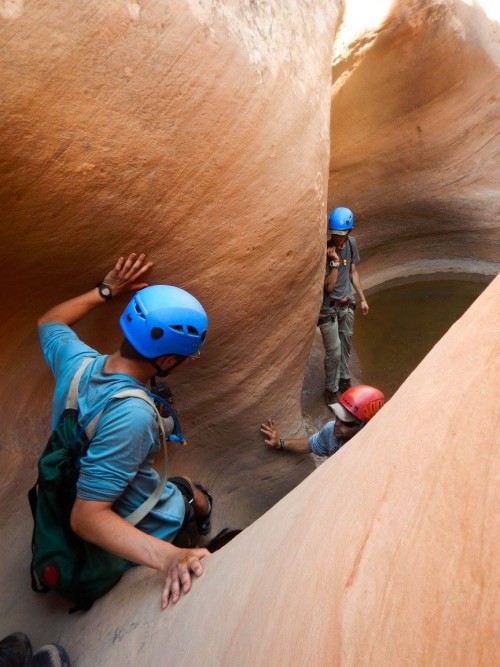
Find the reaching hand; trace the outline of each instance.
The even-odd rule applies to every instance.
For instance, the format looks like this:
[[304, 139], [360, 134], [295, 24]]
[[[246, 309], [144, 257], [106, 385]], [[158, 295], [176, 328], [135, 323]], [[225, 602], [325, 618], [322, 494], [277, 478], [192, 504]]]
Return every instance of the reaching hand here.
[[171, 601], [173, 605], [179, 600], [181, 593], [187, 594], [191, 588], [191, 583], [192, 575], [199, 577], [203, 572], [203, 567], [201, 560], [209, 554], [208, 549], [199, 548], [194, 549], [176, 549], [175, 555], [169, 555], [164, 568], [165, 579], [161, 599], [161, 606], [162, 610], [166, 608]]
[[265, 443], [270, 447], [275, 448], [279, 448], [279, 440], [280, 440], [276, 422], [272, 419], [268, 419], [267, 424], [261, 424], [261, 432], [269, 439], [265, 439]]
[[340, 261], [339, 254], [338, 256], [337, 249], [333, 246], [327, 248], [327, 257], [334, 262], [337, 263]]
[[154, 262], [145, 262], [145, 254], [141, 253], [138, 257], [136, 253], [131, 253], [126, 260], [122, 256], [118, 259], [114, 267], [105, 277], [103, 282], [111, 288], [113, 296], [125, 291], [137, 290], [147, 286], [148, 282], [139, 282], [140, 277], [148, 271]]

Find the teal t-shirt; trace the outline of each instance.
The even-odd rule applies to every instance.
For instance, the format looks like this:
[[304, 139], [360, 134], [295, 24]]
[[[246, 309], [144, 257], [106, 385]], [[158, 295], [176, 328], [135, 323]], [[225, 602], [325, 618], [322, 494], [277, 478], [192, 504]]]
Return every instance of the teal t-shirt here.
[[[153, 467], [153, 456], [161, 448], [155, 410], [141, 398], [130, 397], [110, 401], [102, 414], [87, 453], [81, 460], [81, 469], [77, 485], [77, 497], [86, 500], [113, 502], [112, 509], [124, 518], [137, 508], [155, 490], [160, 477]], [[79, 384], [78, 407], [80, 419], [82, 423], [113, 395], [126, 389], [144, 389], [144, 385], [128, 375], [119, 373], [105, 373], [104, 368], [107, 357], [98, 353], [80, 340], [72, 329], [60, 323], [48, 323], [39, 327], [39, 336], [43, 354], [54, 375], [56, 384], [53, 399], [52, 430], [64, 410], [71, 381], [84, 359], [89, 358], [93, 360], [85, 370]], [[183, 521], [185, 512], [183, 496], [174, 484], [168, 482], [157, 505], [137, 526], [141, 530], [162, 540], [173, 541]]]

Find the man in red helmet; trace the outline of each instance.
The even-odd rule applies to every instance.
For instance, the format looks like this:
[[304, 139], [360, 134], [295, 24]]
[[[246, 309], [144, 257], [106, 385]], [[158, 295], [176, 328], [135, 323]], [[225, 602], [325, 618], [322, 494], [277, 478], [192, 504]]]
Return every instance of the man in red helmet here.
[[380, 410], [384, 403], [384, 395], [379, 389], [366, 385], [357, 385], [350, 388], [341, 395], [338, 402], [329, 406], [335, 415], [335, 419], [324, 425], [320, 431], [307, 438], [289, 439], [281, 438], [275, 421], [269, 418], [267, 424], [261, 424], [261, 431], [266, 437], [265, 442], [269, 447], [279, 450], [286, 450], [298, 454], [302, 454], [311, 452], [319, 456], [329, 457], [337, 451], [348, 441], [361, 430], [366, 423]]

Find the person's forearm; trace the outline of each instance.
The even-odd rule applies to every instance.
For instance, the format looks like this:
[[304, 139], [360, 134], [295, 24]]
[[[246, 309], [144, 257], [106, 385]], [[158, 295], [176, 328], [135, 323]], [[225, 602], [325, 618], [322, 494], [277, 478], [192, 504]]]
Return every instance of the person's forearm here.
[[[114, 297], [123, 292], [142, 289], [149, 284], [142, 280], [143, 275], [151, 268], [153, 262], [147, 262], [144, 254], [131, 253], [127, 259], [120, 257], [116, 262], [114, 266], [105, 276], [103, 282], [109, 290], [108, 297]], [[101, 296], [97, 287], [88, 292], [57, 305], [49, 310], [38, 319], [38, 325], [53, 322], [61, 323], [71, 326], [75, 324], [97, 306], [103, 303], [105, 299]]]
[[283, 439], [284, 446], [284, 450], [299, 454], [310, 453], [309, 438], [301, 438], [299, 439]]
[[325, 292], [330, 293], [334, 290], [338, 275], [338, 267], [333, 267], [330, 271], [327, 276], [324, 283]]
[[353, 269], [352, 274], [352, 282], [355, 289], [358, 295], [362, 300], [366, 300], [363, 290], [360, 277], [357, 271], [358, 270]]
[[98, 288], [94, 289], [55, 306], [49, 310], [38, 319], [38, 326], [50, 322], [56, 322], [65, 324], [71, 326], [75, 324], [96, 307], [104, 302], [103, 298], [99, 295]]
[[71, 516], [71, 526], [75, 533], [83, 539], [96, 545], [118, 556], [138, 564], [147, 566], [159, 571], [165, 571], [169, 555], [179, 551], [173, 545], [144, 533], [130, 524], [124, 519], [111, 510], [108, 504], [95, 501], [84, 501], [76, 499]]

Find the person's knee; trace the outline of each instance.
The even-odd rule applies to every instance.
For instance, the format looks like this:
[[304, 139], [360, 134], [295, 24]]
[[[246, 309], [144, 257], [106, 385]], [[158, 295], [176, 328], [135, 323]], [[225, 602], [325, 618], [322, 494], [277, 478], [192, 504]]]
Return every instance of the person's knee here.
[[192, 489], [194, 494], [195, 489], [193, 480], [189, 477], [185, 475], [181, 475], [180, 477], [186, 481], [187, 482], [188, 482]]
[[193, 508], [197, 516], [201, 516], [206, 514], [210, 509], [210, 505], [208, 497], [201, 489], [197, 487], [191, 477], [182, 474], [182, 479], [189, 483], [192, 491], [193, 497]]
[[326, 350], [326, 356], [328, 363], [335, 364], [339, 362], [341, 358], [341, 345], [339, 340], [338, 344]]

